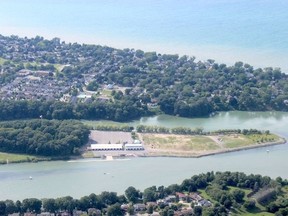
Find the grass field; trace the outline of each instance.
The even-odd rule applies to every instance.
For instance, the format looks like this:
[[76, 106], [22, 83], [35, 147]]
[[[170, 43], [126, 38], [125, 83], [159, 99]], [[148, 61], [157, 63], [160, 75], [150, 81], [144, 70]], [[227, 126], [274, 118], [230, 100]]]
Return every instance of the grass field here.
[[197, 154], [200, 152], [207, 151], [211, 151], [220, 149], [219, 145], [211, 139], [209, 137], [201, 136], [176, 135], [170, 134], [141, 134], [141, 138], [144, 142], [145, 144], [145, 148], [147, 148], [149, 152], [156, 152], [165, 154], [170, 153], [180, 154], [182, 153], [186, 155], [192, 155]]
[[228, 151], [235, 149], [251, 147], [251, 146], [271, 143], [282, 140], [278, 136], [271, 134], [265, 135], [267, 134], [244, 135], [240, 134], [232, 135], [216, 135], [210, 136], [188, 135], [164, 134], [154, 134], [149, 133], [145, 134], [140, 134], [140, 138], [144, 143], [146, 148], [151, 155], [181, 156], [198, 156]]
[[261, 144], [270, 142], [274, 142], [280, 139], [279, 138], [279, 137], [273, 134], [267, 134], [269, 135], [264, 134], [260, 134], [246, 135], [239, 134], [235, 135], [226, 135], [222, 137], [221, 138], [221, 142], [223, 143], [223, 147], [231, 149], [232, 148], [246, 147], [252, 145], [257, 144]]
[[4, 164], [8, 162], [7, 161], [10, 163], [19, 162], [27, 162], [25, 161], [29, 162], [32, 161], [37, 160], [37, 157], [29, 155], [15, 154], [5, 153], [1, 153], [0, 151], [0, 163]]
[[96, 126], [100, 125], [107, 126], [127, 126], [128, 124], [117, 122], [107, 120], [91, 121], [86, 120], [82, 120], [81, 122], [86, 125], [89, 126], [93, 127]]

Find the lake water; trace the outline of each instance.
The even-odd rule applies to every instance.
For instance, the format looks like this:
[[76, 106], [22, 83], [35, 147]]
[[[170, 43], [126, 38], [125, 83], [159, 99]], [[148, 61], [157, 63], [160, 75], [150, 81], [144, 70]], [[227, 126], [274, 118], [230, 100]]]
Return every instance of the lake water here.
[[147, 0], [143, 1], [123, 0], [99, 0], [95, 1], [87, 0], [12, 0], [0, 0], [0, 34], [7, 35], [14, 34], [22, 36], [33, 36], [40, 35], [50, 38], [59, 37], [67, 41], [93, 43], [121, 48], [128, 48], [142, 49], [146, 51], [156, 51], [167, 53], [173, 53], [186, 54], [204, 60], [211, 58], [221, 63], [232, 64], [236, 61], [240, 60], [258, 67], [265, 67], [269, 66], [280, 67], [288, 73], [287, 61], [288, 57], [288, 15], [287, 11], [288, 1], [284, 0], [195, 0]]
[[[0, 166], [0, 200], [6, 199], [21, 200], [28, 197], [35, 197], [39, 198], [48, 197], [57, 197], [70, 195], [76, 198], [93, 193], [99, 194], [103, 191], [115, 191], [121, 194], [131, 185], [141, 190], [153, 185], [162, 185], [167, 186], [174, 183], [179, 183], [195, 174], [204, 173], [208, 171], [241, 171], [248, 174], [252, 173], [266, 175], [273, 177], [281, 176], [288, 179], [288, 161], [287, 157], [288, 153], [288, 144], [281, 145], [216, 155], [200, 158], [167, 158], [163, 157], [147, 158], [133, 158], [125, 160], [104, 161], [96, 159], [72, 161], [70, 162], [64, 161], [17, 164], [11, 164]], [[267, 129], [288, 138], [288, 113], [276, 112], [223, 112], [211, 118], [203, 118], [191, 119], [174, 117], [163, 115], [154, 117], [144, 118], [138, 121], [130, 122], [131, 125], [141, 124], [154, 125], [158, 125], [174, 127], [180, 126], [191, 127], [202, 127], [206, 130], [222, 129], [229, 128], [248, 128]], [[269, 148], [269, 153], [265, 152]], [[33, 179], [29, 180], [30, 175]]]

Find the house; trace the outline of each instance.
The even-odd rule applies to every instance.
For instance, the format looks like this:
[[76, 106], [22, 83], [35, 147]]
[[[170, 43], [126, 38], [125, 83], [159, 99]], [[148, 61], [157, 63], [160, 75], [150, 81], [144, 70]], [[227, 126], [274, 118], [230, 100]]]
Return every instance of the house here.
[[157, 205], [168, 205], [166, 201], [164, 199], [160, 199], [156, 201]]
[[178, 197], [180, 201], [186, 201], [187, 203], [187, 200], [188, 196], [182, 193], [176, 192], [176, 196]]
[[134, 211], [145, 211], [146, 209], [146, 205], [144, 204], [138, 203], [140, 204], [135, 204], [133, 205], [134, 209]]
[[114, 84], [108, 84], [107, 87], [107, 89], [112, 90], [114, 88]]
[[130, 206], [126, 204], [122, 204], [120, 207], [122, 210], [127, 211], [129, 207]]
[[43, 212], [39, 214], [36, 215], [39, 216], [55, 216], [55, 214], [53, 213], [47, 212]]
[[191, 193], [189, 196], [191, 199], [197, 202], [203, 199], [199, 194], [195, 193]]
[[73, 216], [80, 216], [84, 214], [86, 215], [88, 213], [86, 211], [74, 210], [73, 211]]
[[210, 207], [212, 204], [209, 200], [203, 199], [199, 201], [198, 200], [198, 205], [206, 207]]
[[70, 216], [72, 215], [68, 212], [62, 212], [57, 215], [58, 216], [60, 215], [61, 216]]
[[181, 212], [185, 215], [192, 215], [193, 213], [193, 209], [191, 208], [184, 208], [186, 209], [182, 209]]
[[89, 208], [88, 211], [88, 215], [102, 216], [100, 215], [102, 215], [101, 210], [94, 208]]
[[8, 216], [20, 216], [20, 213], [14, 213], [12, 214], [8, 214]]
[[157, 203], [155, 202], [148, 202], [147, 201], [146, 206], [154, 206], [152, 207], [157, 206]]
[[168, 203], [176, 202], [176, 196], [174, 195], [170, 195], [165, 198], [163, 199]]
[[38, 216], [34, 213], [24, 213], [24, 216]]
[[159, 216], [161, 215], [157, 212], [153, 212], [150, 216]]

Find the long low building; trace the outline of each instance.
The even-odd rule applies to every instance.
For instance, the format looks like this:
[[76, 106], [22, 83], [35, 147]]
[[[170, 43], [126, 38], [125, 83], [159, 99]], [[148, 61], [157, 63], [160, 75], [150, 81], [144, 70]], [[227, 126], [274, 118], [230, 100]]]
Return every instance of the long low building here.
[[91, 144], [89, 148], [88, 146], [88, 150], [93, 151], [124, 151], [124, 150], [128, 151], [132, 151], [145, 150], [143, 145], [141, 144]]
[[124, 148], [123, 144], [91, 144], [90, 149], [88, 150], [95, 151], [115, 151], [124, 150]]
[[144, 146], [141, 144], [125, 144], [125, 150], [144, 150]]

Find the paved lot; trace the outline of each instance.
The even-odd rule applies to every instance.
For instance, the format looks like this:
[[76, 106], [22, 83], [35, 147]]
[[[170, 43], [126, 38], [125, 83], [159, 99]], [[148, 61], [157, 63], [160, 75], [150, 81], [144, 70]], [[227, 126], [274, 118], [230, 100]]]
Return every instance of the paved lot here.
[[133, 144], [133, 140], [130, 132], [120, 132], [108, 131], [104, 131], [92, 130], [90, 136], [90, 143], [106, 144], [110, 143], [113, 144], [126, 142], [131, 144], [132, 142]]

